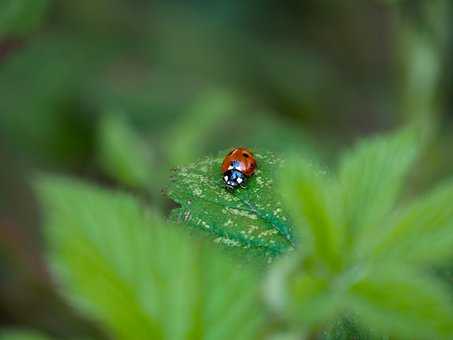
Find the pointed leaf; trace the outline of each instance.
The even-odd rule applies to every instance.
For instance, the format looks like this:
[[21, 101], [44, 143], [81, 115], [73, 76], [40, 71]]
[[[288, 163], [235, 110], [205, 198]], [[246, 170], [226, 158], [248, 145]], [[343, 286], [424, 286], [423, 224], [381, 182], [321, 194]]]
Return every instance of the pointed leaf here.
[[46, 234], [49, 244], [48, 256], [52, 269], [64, 295], [81, 311], [98, 320], [114, 338], [129, 339], [229, 339], [233, 338], [253, 339], [261, 324], [261, 314], [256, 299], [258, 285], [253, 271], [240, 268], [221, 254], [202, 244], [192, 242], [172, 226], [164, 223], [154, 214], [146, 211], [130, 196], [106, 191], [83, 184], [61, 179], [47, 179], [39, 182], [38, 188], [47, 216]]
[[342, 304], [342, 296], [340, 291], [335, 289], [331, 283], [329, 277], [323, 273], [310, 273], [307, 271], [300, 271], [301, 264], [299, 259], [292, 254], [279, 259], [272, 266], [266, 281], [265, 291], [268, 304], [273, 308], [274, 312], [292, 323], [299, 331], [303, 331], [316, 329], [335, 319], [341, 310]]
[[306, 253], [311, 252], [325, 264], [333, 268], [338, 268], [341, 262], [340, 246], [342, 237], [341, 229], [337, 227], [338, 221], [335, 220], [336, 213], [335, 204], [336, 184], [327, 174], [312, 163], [300, 159], [296, 159], [287, 163], [281, 174], [281, 179], [279, 187], [282, 196], [297, 226], [297, 230], [300, 234], [300, 238]]
[[151, 155], [143, 139], [127, 123], [119, 114], [109, 114], [102, 117], [99, 125], [98, 146], [98, 151], [100, 163], [105, 172], [112, 178], [132, 187], [145, 188], [151, 184], [152, 168], [152, 164]]
[[416, 157], [416, 144], [413, 133], [409, 130], [389, 136], [378, 137], [362, 143], [343, 157], [339, 171], [339, 178], [342, 188], [343, 196], [344, 224], [350, 237], [351, 242], [356, 237], [373, 237], [373, 228], [380, 227], [379, 223], [391, 212], [400, 193], [404, 178], [408, 173]]
[[303, 274], [295, 277], [291, 282], [288, 288], [291, 299], [291, 304], [287, 307], [290, 314], [290, 318], [294, 320], [298, 320], [307, 328], [321, 325], [337, 317], [341, 303], [341, 296], [329, 288], [329, 281], [320, 276]]
[[348, 303], [357, 316], [357, 321], [374, 331], [392, 336], [410, 339], [443, 339], [450, 338], [453, 333], [453, 302], [449, 290], [437, 280], [422, 276], [406, 268], [404, 264], [393, 263], [370, 268], [366, 273], [351, 286]]
[[377, 255], [396, 258], [415, 263], [432, 263], [450, 259], [453, 253], [453, 181], [442, 184], [436, 189], [424, 198], [419, 199], [406, 208], [400, 211], [389, 224], [392, 228], [385, 232], [373, 253]]
[[168, 193], [170, 197], [181, 206], [172, 212], [172, 219], [186, 224], [198, 230], [205, 231], [214, 236], [216, 242], [230, 246], [246, 249], [254, 249], [270, 256], [274, 256], [286, 251], [293, 246], [294, 242], [291, 225], [283, 210], [281, 203], [273, 187], [275, 173], [281, 169], [281, 161], [271, 154], [258, 152], [255, 156], [259, 165], [255, 175], [250, 178], [245, 188], [230, 192], [225, 189], [220, 168], [223, 160], [223, 155], [215, 158], [207, 158], [186, 167], [179, 168], [175, 171]]

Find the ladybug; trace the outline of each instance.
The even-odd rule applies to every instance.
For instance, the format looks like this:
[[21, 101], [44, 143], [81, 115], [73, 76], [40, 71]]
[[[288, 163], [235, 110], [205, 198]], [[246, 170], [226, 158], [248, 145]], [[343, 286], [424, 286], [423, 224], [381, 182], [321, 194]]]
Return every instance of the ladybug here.
[[254, 175], [257, 165], [256, 160], [254, 157], [252, 152], [245, 148], [235, 148], [227, 154], [223, 162], [221, 169], [223, 174], [223, 178], [227, 189], [233, 190], [240, 186], [244, 186], [250, 176]]

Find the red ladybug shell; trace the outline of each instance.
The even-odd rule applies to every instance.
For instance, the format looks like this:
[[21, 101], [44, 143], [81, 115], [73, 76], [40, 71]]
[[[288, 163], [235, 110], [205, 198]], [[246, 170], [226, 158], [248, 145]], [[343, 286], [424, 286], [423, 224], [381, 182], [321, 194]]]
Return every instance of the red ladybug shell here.
[[250, 150], [240, 147], [242, 148], [237, 148], [232, 150], [231, 152], [227, 154], [224, 160], [221, 168], [223, 173], [227, 172], [227, 171], [232, 169], [232, 167], [240, 171], [247, 176], [252, 176], [256, 169], [256, 160]]

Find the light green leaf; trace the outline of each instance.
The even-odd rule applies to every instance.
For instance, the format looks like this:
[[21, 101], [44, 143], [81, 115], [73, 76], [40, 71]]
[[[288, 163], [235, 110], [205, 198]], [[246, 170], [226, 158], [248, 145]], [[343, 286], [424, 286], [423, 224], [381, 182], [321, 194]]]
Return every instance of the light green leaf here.
[[44, 179], [39, 182], [38, 189], [45, 208], [47, 223], [45, 231], [49, 246], [48, 256], [52, 270], [63, 293], [76, 307], [89, 316], [98, 320], [114, 338], [127, 339], [253, 339], [261, 324], [261, 313], [256, 298], [258, 285], [254, 271], [240, 267], [221, 254], [204, 245], [188, 239], [174, 226], [166, 224], [154, 214], [145, 210], [130, 196], [106, 191], [70, 180], [58, 179]]
[[338, 226], [339, 222], [334, 218], [337, 214], [335, 205], [336, 189], [336, 183], [328, 176], [326, 172], [320, 169], [315, 165], [301, 159], [296, 159], [287, 163], [280, 176], [281, 180], [279, 186], [280, 191], [285, 203], [288, 208], [300, 234], [300, 238], [306, 253], [312, 253], [326, 265], [332, 269], [337, 269], [341, 264], [341, 260], [340, 247], [343, 235], [341, 230]]
[[291, 224], [285, 214], [278, 196], [274, 189], [274, 174], [281, 169], [281, 161], [270, 153], [255, 152], [255, 156], [258, 164], [256, 174], [250, 178], [245, 188], [230, 192], [225, 189], [221, 171], [223, 156], [205, 159], [186, 167], [177, 168], [171, 182], [168, 194], [176, 203], [180, 204], [180, 208], [173, 210], [172, 219], [213, 235], [217, 243], [244, 249], [256, 250], [267, 255], [273, 256], [283, 253], [292, 247], [294, 243]]
[[381, 263], [378, 267], [372, 266], [350, 287], [348, 305], [354, 311], [358, 321], [371, 330], [392, 336], [410, 339], [450, 339], [453, 333], [453, 302], [449, 290], [438, 281], [414, 272], [400, 263], [385, 264]]
[[401, 210], [397, 214], [389, 224], [391, 228], [390, 230], [386, 229], [373, 252], [375, 256], [379, 256], [392, 257], [417, 264], [421, 264], [434, 263], [450, 259], [453, 254], [453, 182], [449, 181], [448, 183], [444, 183], [424, 198], [419, 199], [406, 208]]
[[[371, 339], [388, 336], [413, 339], [448, 339], [453, 333], [453, 302], [449, 292], [439, 280], [420, 272], [420, 262], [414, 261], [409, 262], [403, 257], [415, 254], [427, 264], [431, 264], [433, 254], [444, 256], [453, 253], [447, 250], [453, 238], [447, 232], [453, 212], [446, 204], [451, 201], [453, 190], [445, 188], [425, 200], [406, 209], [388, 224], [388, 219], [393, 211], [404, 177], [408, 172], [416, 154], [416, 143], [411, 132], [406, 131], [399, 134], [375, 139], [361, 144], [340, 163], [339, 183], [308, 161], [297, 160], [287, 163], [281, 174], [279, 189], [299, 233], [302, 246], [293, 253], [288, 254], [288, 262], [293, 266], [271, 277], [270, 303], [276, 312], [282, 313], [293, 329], [302, 329], [300, 334], [329, 338], [333, 336], [325, 326], [336, 332], [331, 322], [341, 317], [352, 320], [360, 326], [351, 331], [340, 329], [339, 336], [345, 338], [358, 336]], [[278, 261], [273, 266], [271, 272], [282, 267]], [[438, 246], [440, 250], [429, 250], [429, 245]], [[369, 256], [373, 251], [383, 256]], [[425, 239], [417, 240], [417, 235]], [[349, 253], [352, 247], [353, 257]]]
[[359, 247], [367, 248], [367, 240], [374, 235], [375, 229], [381, 227], [380, 223], [393, 209], [402, 187], [404, 178], [408, 173], [415, 159], [417, 149], [414, 134], [410, 131], [404, 131], [393, 135], [378, 137], [361, 143], [342, 158], [339, 171], [339, 180], [342, 187], [342, 196], [344, 216], [344, 225], [350, 238], [349, 243], [356, 237], [360, 239], [364, 237], [365, 241], [359, 241]]
[[307, 263], [301, 264], [299, 259], [294, 257], [294, 253], [281, 258], [276, 261], [269, 272], [266, 282], [265, 291], [266, 300], [276, 313], [289, 321], [300, 332], [317, 329], [338, 317], [338, 315], [342, 310], [342, 298], [341, 291], [331, 284], [331, 278], [321, 272], [316, 273], [312, 273], [308, 270], [304, 271], [300, 271], [300, 266], [309, 267]]
[[299, 320], [304, 327], [311, 328], [314, 326], [319, 326], [332, 320], [337, 317], [340, 311], [341, 303], [340, 295], [329, 287], [329, 280], [325, 277], [306, 274], [301, 274], [294, 277], [288, 288], [291, 299], [291, 303], [289, 307], [290, 319]]
[[98, 150], [101, 165], [105, 172], [118, 181], [132, 187], [145, 188], [149, 186], [152, 182], [153, 171], [151, 153], [143, 138], [139, 136], [137, 132], [118, 114], [112, 114], [102, 117], [99, 125]]
[[300, 336], [299, 334], [287, 333], [280, 333], [276, 334], [272, 334], [268, 339], [269, 340], [300, 340]]
[[0, 331], [0, 340], [47, 340], [51, 338], [46, 336], [45, 335], [38, 332], [32, 330], [12, 329], [3, 329], [1, 330]]
[[20, 36], [36, 28], [42, 20], [49, 5], [49, 0], [2, 0], [0, 3], [0, 38], [10, 35], [15, 36]]

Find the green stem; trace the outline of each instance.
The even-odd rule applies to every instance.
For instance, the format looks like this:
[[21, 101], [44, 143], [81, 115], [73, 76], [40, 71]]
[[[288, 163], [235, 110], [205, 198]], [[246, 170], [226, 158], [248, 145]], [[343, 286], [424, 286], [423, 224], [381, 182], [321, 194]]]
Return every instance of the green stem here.
[[[439, 95], [446, 48], [446, 38], [448, 30], [448, 14], [449, 0], [434, 0], [431, 1], [407, 4], [400, 4], [396, 12], [397, 36], [396, 40], [398, 57], [402, 71], [401, 80], [400, 108], [403, 121], [417, 128], [425, 140], [429, 141], [436, 133], [441, 107]], [[412, 11], [409, 15], [408, 6]]]

